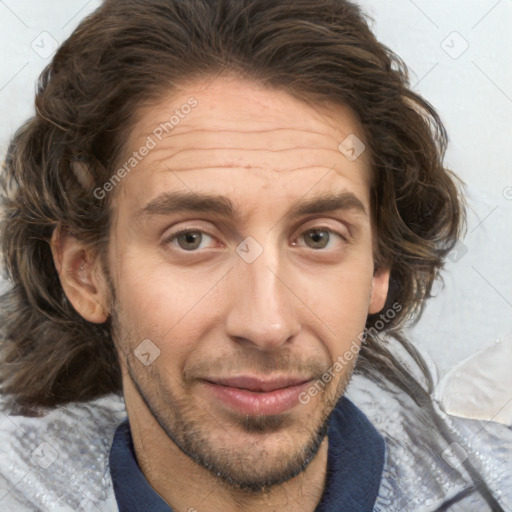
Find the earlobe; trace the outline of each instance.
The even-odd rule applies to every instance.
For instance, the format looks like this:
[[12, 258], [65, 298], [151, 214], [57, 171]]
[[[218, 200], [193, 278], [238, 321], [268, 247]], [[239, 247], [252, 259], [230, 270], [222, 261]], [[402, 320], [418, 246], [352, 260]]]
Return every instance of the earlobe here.
[[90, 247], [71, 235], [59, 225], [54, 231], [51, 241], [51, 248], [56, 269], [64, 292], [76, 311], [85, 319], [94, 323], [104, 323], [108, 318], [108, 295], [109, 291], [103, 273], [100, 262], [100, 256]]
[[383, 309], [386, 302], [389, 286], [390, 268], [380, 268], [375, 270], [372, 280], [372, 289], [368, 314], [374, 314], [379, 312]]

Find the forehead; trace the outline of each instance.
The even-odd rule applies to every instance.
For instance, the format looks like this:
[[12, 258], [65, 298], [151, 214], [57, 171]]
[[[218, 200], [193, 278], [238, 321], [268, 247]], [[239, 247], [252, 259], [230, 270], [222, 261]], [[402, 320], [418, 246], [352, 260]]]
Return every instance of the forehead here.
[[369, 192], [369, 166], [365, 151], [354, 161], [339, 149], [341, 143], [354, 137], [364, 141], [363, 129], [355, 113], [348, 106], [307, 104], [282, 90], [270, 89], [254, 82], [231, 76], [199, 81], [180, 87], [153, 104], [142, 109], [125, 145], [125, 151], [119, 165], [126, 163], [132, 154], [145, 146], [151, 147], [129, 172], [119, 188], [120, 202], [128, 202], [132, 208], [139, 209], [160, 193], [169, 189], [210, 190], [218, 194], [228, 194], [238, 197], [239, 202], [259, 191], [266, 190], [272, 198], [293, 199], [295, 195], [304, 195], [318, 181], [319, 193], [339, 184], [341, 188], [356, 188], [362, 202], [367, 204]]

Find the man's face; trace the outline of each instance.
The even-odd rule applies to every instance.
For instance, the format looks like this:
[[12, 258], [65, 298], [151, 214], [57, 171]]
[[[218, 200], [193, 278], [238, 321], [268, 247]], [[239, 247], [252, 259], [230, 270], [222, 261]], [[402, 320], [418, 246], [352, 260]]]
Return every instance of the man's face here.
[[[287, 95], [236, 79], [221, 78], [187, 87], [143, 113], [126, 145], [134, 152], [152, 138], [156, 144], [120, 184], [115, 198], [108, 264], [115, 295], [114, 314], [115, 339], [120, 354], [127, 405], [144, 397], [148, 421], [157, 421], [172, 441], [186, 454], [231, 484], [252, 489], [285, 481], [304, 469], [321, 445], [330, 412], [346, 386], [356, 360], [346, 361], [333, 372], [333, 363], [357, 342], [368, 313], [381, 309], [387, 288], [387, 273], [374, 273], [369, 195], [369, 172], [364, 154], [350, 162], [337, 147], [351, 133], [363, 138], [361, 127], [348, 107], [314, 108]], [[333, 377], [310, 401], [298, 399], [331, 368]], [[156, 128], [180, 109], [179, 121], [168, 134]], [[315, 205], [317, 197], [334, 197], [333, 201]], [[192, 96], [198, 105], [180, 110]]]

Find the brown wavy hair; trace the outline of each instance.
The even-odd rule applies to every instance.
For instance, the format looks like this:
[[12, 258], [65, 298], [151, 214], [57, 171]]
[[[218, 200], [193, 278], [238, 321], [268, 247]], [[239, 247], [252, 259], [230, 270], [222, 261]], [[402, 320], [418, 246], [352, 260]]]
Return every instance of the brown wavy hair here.
[[[363, 125], [372, 169], [371, 208], [376, 230], [375, 262], [392, 268], [386, 309], [398, 302], [402, 309], [381, 329], [399, 340], [423, 368], [423, 361], [402, 335], [403, 326], [418, 319], [445, 257], [458, 239], [465, 214], [456, 178], [442, 165], [448, 137], [437, 113], [427, 101], [411, 90], [406, 66], [396, 55], [376, 40], [358, 6], [343, 0], [109, 0], [84, 20], [63, 44], [39, 78], [35, 102], [36, 114], [16, 132], [9, 147], [2, 174], [3, 219], [1, 229], [4, 268], [11, 285], [1, 298], [0, 384], [3, 393], [21, 406], [53, 407], [72, 401], [84, 401], [112, 392], [121, 393], [120, 371], [109, 322], [99, 326], [85, 321], [68, 302], [56, 272], [49, 244], [54, 229], [61, 224], [73, 235], [105, 251], [113, 193], [99, 201], [91, 191], [111, 178], [123, 154], [125, 142], [142, 108], [190, 80], [232, 72], [315, 104], [345, 104], [355, 111]], [[411, 388], [410, 375], [377, 335], [370, 335], [361, 349], [356, 371], [390, 380], [422, 402], [420, 385]], [[72, 171], [73, 161], [81, 161], [89, 168], [91, 180], [85, 188]], [[367, 319], [367, 328], [375, 327], [379, 314]]]

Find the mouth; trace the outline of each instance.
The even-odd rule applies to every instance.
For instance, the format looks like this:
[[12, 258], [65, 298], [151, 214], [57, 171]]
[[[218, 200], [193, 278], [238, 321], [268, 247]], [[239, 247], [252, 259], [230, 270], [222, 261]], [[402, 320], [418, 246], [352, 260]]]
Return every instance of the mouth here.
[[299, 396], [307, 387], [312, 379], [308, 377], [297, 377], [283, 376], [271, 378], [267, 376], [263, 377], [245, 376], [236, 376], [238, 377], [207, 379], [202, 381], [207, 394], [217, 402], [231, 410], [247, 415], [278, 415], [291, 409], [299, 403]]

